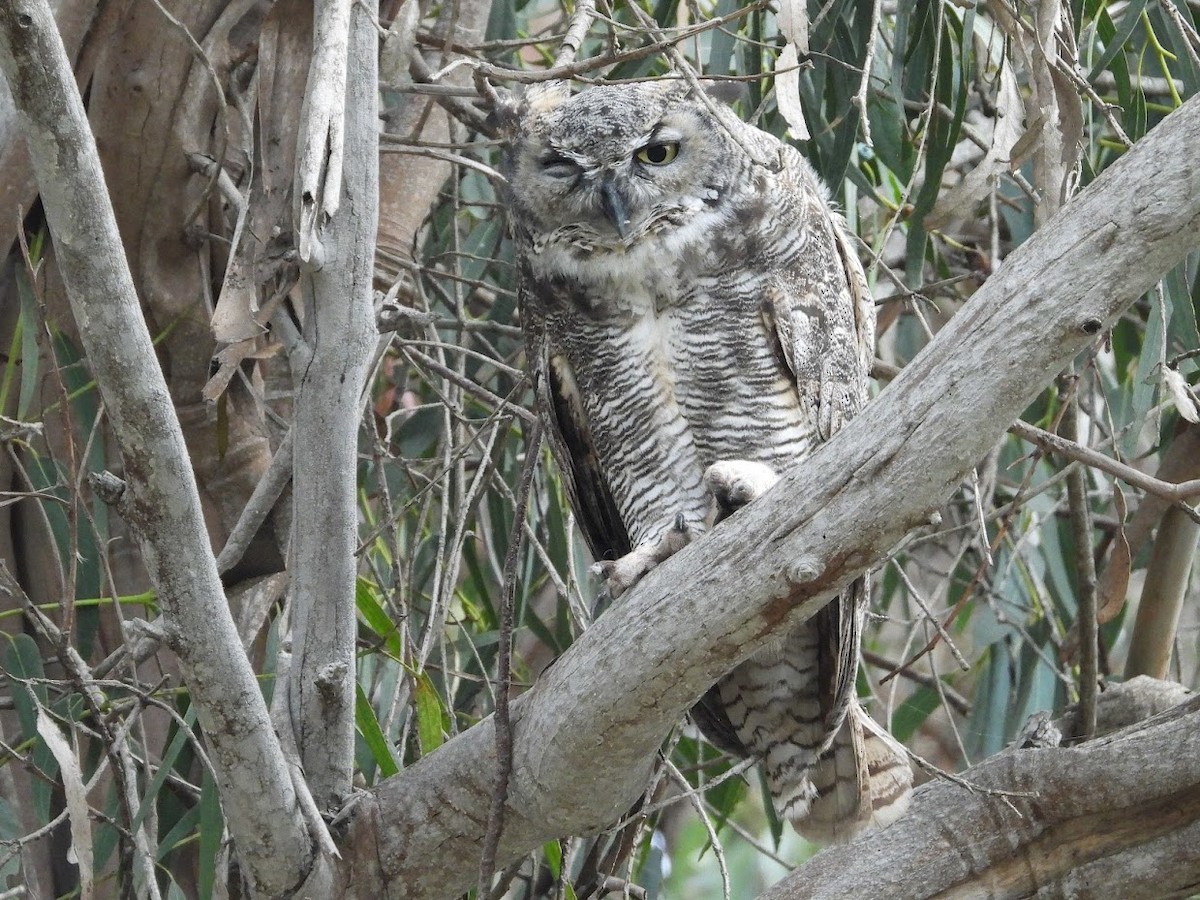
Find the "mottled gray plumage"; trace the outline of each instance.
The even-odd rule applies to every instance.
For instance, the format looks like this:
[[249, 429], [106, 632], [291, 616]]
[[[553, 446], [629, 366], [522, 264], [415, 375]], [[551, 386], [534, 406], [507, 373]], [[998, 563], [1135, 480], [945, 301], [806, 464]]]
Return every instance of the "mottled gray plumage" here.
[[[865, 404], [874, 337], [874, 306], [847, 233], [810, 166], [795, 150], [700, 97], [679, 81], [590, 88], [572, 98], [562, 84], [536, 88], [501, 112], [510, 222], [518, 253], [522, 323], [541, 408], [580, 526], [615, 595], [705, 527], [758, 496]], [[873, 822], [890, 821], [905, 805], [912, 776], [902, 750], [857, 704], [854, 682], [866, 589], [860, 581], [811, 620], [752, 657], [719, 682], [693, 711], [713, 742], [734, 753], [760, 757], [776, 807], [804, 834], [820, 841], [845, 839]]]

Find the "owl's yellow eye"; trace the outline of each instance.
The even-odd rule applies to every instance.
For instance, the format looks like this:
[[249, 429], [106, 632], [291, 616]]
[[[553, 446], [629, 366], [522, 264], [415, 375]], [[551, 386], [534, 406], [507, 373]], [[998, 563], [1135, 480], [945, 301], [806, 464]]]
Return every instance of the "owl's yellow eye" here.
[[665, 165], [671, 162], [677, 157], [680, 147], [679, 142], [673, 141], [672, 142], [654, 143], [641, 148], [635, 153], [635, 157], [638, 161], [646, 164], [658, 166]]

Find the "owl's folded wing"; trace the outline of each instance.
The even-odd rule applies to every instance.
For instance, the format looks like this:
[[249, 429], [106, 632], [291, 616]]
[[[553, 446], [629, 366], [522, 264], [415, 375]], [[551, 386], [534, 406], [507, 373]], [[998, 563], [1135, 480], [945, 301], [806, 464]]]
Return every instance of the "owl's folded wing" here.
[[[866, 404], [871, 366], [874, 358], [875, 304], [853, 245], [853, 239], [839, 215], [811, 219], [810, 241], [824, 244], [834, 253], [798, 253], [790, 267], [778, 273], [767, 297], [770, 315], [787, 364], [794, 376], [801, 399], [813, 417], [820, 440], [827, 440]], [[811, 258], [835, 258], [842, 264], [833, 270], [811, 266]]]
[[613, 497], [604, 479], [599, 457], [583, 407], [574, 375], [565, 357], [554, 352], [543, 330], [526, 320], [526, 351], [530, 370], [534, 378], [539, 410], [547, 429], [547, 437], [581, 531], [596, 561], [617, 559], [631, 552], [631, 542]]
[[[803, 407], [813, 419], [820, 440], [827, 440], [866, 404], [871, 364], [874, 358], [875, 304], [853, 246], [853, 239], [840, 216], [813, 216], [808, 241], [825, 244], [824, 252], [798, 253], [789, 271], [781, 272], [768, 296], [769, 326], [773, 325], [786, 362], [794, 377]], [[821, 634], [820, 657], [821, 710], [830, 726], [837, 729], [854, 695], [858, 659], [846, 656], [858, 652], [863, 612], [867, 602], [866, 579], [858, 579], [824, 608], [814, 620]], [[816, 268], [810, 263], [813, 257], [839, 260], [840, 266]]]

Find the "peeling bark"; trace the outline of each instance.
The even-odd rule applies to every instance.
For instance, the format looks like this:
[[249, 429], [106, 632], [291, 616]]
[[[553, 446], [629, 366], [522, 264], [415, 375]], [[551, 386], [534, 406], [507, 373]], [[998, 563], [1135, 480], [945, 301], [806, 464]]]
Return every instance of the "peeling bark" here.
[[[344, 93], [337, 111], [346, 121], [333, 130], [328, 123], [328, 88], [315, 65], [329, 49], [314, 53], [309, 90], [324, 99], [304, 108], [316, 116], [303, 121], [300, 130], [337, 131], [343, 147], [317, 156], [338, 173], [311, 173], [312, 158], [298, 159], [296, 192], [303, 195], [315, 181], [330, 190], [336, 184], [341, 197], [301, 196], [296, 199], [300, 244], [312, 253], [300, 283], [305, 305], [303, 344], [292, 351], [291, 362], [298, 389], [293, 423], [294, 439], [292, 578], [293, 658], [287, 686], [290, 717], [304, 771], [314, 798], [322, 810], [335, 810], [350, 791], [354, 749], [355, 660], [355, 588], [358, 509], [356, 488], [358, 432], [367, 367], [376, 337], [371, 283], [377, 223], [378, 176], [376, 34], [365, 4], [346, 4], [348, 44], [341, 47], [343, 75], [333, 79]], [[317, 9], [335, 20], [342, 10], [339, 0], [328, 10]], [[320, 26], [313, 32], [318, 43], [328, 36]]]

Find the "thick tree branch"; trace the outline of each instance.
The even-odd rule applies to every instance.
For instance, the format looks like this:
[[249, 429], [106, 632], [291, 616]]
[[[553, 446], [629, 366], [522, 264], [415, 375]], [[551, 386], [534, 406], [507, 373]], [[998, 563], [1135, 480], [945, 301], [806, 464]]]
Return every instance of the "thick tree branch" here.
[[292, 889], [311, 863], [310, 839], [296, 811], [297, 799], [258, 686], [229, 613], [201, 513], [199, 497], [180, 427], [139, 304], [84, 108], [46, 0], [17, 0], [0, 4], [0, 62], [14, 98], [35, 171], [60, 270], [90, 365], [97, 379], [122, 457], [127, 485], [122, 506], [141, 537], [144, 562], [162, 606], [170, 640], [206, 736], [230, 829], [237, 841], [242, 868], [257, 891], [271, 897]]
[[[314, 55], [301, 133], [329, 135], [329, 151], [307, 159], [307, 164], [329, 167], [315, 176], [297, 161], [297, 229], [311, 228], [305, 241], [311, 253], [302, 270], [300, 285], [305, 298], [304, 347], [290, 359], [298, 389], [294, 410], [293, 542], [292, 547], [293, 658], [287, 684], [291, 721], [307, 782], [321, 810], [336, 809], [350, 791], [354, 748], [355, 647], [355, 590], [357, 527], [357, 438], [362, 406], [362, 391], [375, 338], [371, 281], [378, 213], [377, 38], [373, 4], [332, 1], [318, 7], [314, 40], [331, 44]], [[330, 192], [337, 186], [338, 195], [313, 196], [311, 209], [302, 195], [314, 178]], [[318, 66], [339, 50], [342, 56], [328, 85]], [[345, 12], [347, 36], [342, 44], [340, 15]], [[329, 91], [343, 91], [331, 102]]]
[[[513, 706], [514, 768], [498, 866], [558, 835], [589, 832], [612, 821], [638, 796], [662, 738], [709, 685], [778, 632], [807, 617], [853, 578], [880, 561], [909, 530], [927, 521], [1042, 387], [1200, 240], [1200, 100], [1193, 100], [1169, 117], [1017, 251], [875, 402], [762, 498], [659, 567], [603, 617]], [[358, 895], [415, 898], [452, 897], [471, 886], [475, 867], [445, 861], [476, 859], [483, 838], [494, 758], [492, 724], [487, 719], [367, 795], [351, 823], [344, 850]], [[1147, 179], [1164, 159], [1178, 168], [1172, 180]]]
[[762, 896], [760, 900], [811, 900], [852, 897], [966, 897], [1101, 896], [1135, 900], [1193, 895], [1200, 883], [1200, 698], [1195, 698], [1136, 726], [1078, 746], [1006, 751], [968, 770], [961, 777], [978, 788], [1030, 793], [1028, 797], [977, 793], [950, 782], [933, 782], [918, 789], [907, 815], [893, 825], [843, 847], [827, 849]]

